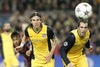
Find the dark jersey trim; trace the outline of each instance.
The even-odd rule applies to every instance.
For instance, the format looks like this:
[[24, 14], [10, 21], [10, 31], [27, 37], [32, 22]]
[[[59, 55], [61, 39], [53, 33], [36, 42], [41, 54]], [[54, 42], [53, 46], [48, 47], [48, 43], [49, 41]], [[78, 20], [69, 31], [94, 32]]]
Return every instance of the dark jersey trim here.
[[0, 38], [0, 49], [3, 60], [4, 58], [3, 49], [3, 45], [1, 35]]
[[90, 30], [89, 29], [90, 34], [89, 38], [91, 38], [91, 34], [92, 35]]
[[[50, 52], [51, 50], [51, 44], [50, 39], [53, 39], [54, 38], [54, 34], [53, 30], [49, 27], [47, 27], [47, 31], [48, 41], [48, 47]], [[53, 60], [54, 56], [54, 54], [52, 57]]]
[[[90, 42], [89, 39], [85, 46], [86, 48], [90, 48]], [[91, 38], [91, 31], [89, 29], [90, 34], [89, 38]]]
[[86, 48], [90, 48], [90, 42], [89, 39], [85, 46]]
[[27, 32], [29, 25], [25, 30], [25, 36], [28, 37], [29, 37], [28, 30]]

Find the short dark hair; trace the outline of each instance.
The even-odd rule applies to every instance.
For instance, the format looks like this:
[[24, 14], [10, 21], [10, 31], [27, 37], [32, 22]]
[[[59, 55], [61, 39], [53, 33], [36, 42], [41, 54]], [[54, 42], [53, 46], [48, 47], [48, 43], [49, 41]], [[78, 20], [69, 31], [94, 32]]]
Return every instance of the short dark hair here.
[[37, 12], [35, 12], [30, 16], [30, 20], [33, 16], [39, 16], [41, 19], [41, 14]]
[[[88, 20], [86, 19], [79, 19], [78, 24], [78, 28], [80, 26], [80, 22], [87, 23], [88, 23]], [[88, 26], [89, 26], [89, 25], [88, 24]]]
[[13, 38], [14, 37], [20, 37], [20, 33], [16, 31], [14, 31], [13, 33], [12, 31], [11, 38], [12, 40]]

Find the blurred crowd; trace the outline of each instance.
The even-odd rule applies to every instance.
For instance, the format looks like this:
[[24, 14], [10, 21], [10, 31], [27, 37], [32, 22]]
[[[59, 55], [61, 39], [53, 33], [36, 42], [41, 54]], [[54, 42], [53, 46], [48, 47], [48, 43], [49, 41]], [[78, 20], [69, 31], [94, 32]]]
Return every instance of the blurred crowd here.
[[[77, 4], [84, 1], [84, 2], [88, 2], [93, 8], [93, 12], [94, 12], [92, 17], [88, 19], [90, 20], [89, 21], [90, 27], [89, 25], [92, 34], [91, 39], [91, 44], [94, 48], [93, 52], [90, 54], [100, 55], [100, 0], [0, 0], [0, 29], [2, 30], [0, 30], [2, 33], [3, 24], [9, 22], [11, 25], [12, 31], [15, 30], [16, 30], [23, 34], [23, 24], [28, 24], [30, 21], [30, 15], [35, 11], [39, 11], [42, 16], [43, 23], [47, 25], [51, 26], [61, 42], [63, 42], [66, 37], [67, 34], [72, 30], [77, 28], [78, 19], [76, 17], [74, 13], [74, 10]], [[89, 53], [87, 52], [86, 52], [87, 54]]]

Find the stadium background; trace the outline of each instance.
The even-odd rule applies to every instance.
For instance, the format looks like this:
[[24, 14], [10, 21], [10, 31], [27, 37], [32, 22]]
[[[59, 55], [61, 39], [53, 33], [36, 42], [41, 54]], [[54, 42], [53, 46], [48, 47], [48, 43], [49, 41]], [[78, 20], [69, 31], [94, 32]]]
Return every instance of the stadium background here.
[[[86, 54], [89, 62], [89, 67], [100, 67], [100, 0], [0, 0], [0, 32], [2, 32], [2, 28], [3, 24], [7, 22], [11, 23], [12, 31], [15, 30], [19, 31], [19, 32], [23, 33], [22, 30], [22, 24], [30, 22], [29, 19], [29, 17], [35, 10], [41, 13], [42, 15], [42, 19], [44, 23], [51, 26], [58, 37], [61, 41], [62, 42], [63, 42], [68, 32], [72, 31], [71, 30], [76, 28], [77, 26], [77, 21], [78, 21], [76, 17], [75, 16], [74, 12], [75, 6], [79, 3], [85, 1], [83, 2], [87, 2], [92, 5], [93, 9], [93, 16], [89, 19], [90, 27], [92, 34], [91, 40], [91, 44], [94, 48], [92, 52], [91, 51], [90, 55], [88, 51], [85, 51]], [[61, 59], [58, 49], [59, 51], [59, 49], [61, 45], [60, 43], [59, 46], [58, 45], [55, 51], [55, 61], [56, 59], [55, 67], [63, 67], [62, 62], [61, 64]], [[0, 54], [0, 67], [4, 67], [2, 65], [2, 58]], [[21, 57], [19, 58], [21, 64], [23, 65], [23, 59], [21, 58], [23, 56], [19, 56]]]

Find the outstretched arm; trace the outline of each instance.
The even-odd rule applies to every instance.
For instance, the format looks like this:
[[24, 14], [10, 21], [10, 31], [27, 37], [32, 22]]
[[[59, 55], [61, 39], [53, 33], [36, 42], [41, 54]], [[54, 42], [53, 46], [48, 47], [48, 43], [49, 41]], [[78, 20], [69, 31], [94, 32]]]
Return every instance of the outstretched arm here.
[[25, 43], [29, 40], [29, 36], [27, 31], [27, 27], [25, 30], [25, 33], [22, 39], [20, 46], [16, 47], [16, 50], [19, 51], [21, 50]]
[[19, 46], [15, 48], [18, 52], [19, 51], [23, 48], [24, 44], [28, 41], [28, 39], [25, 35], [22, 39], [22, 41], [20, 45], [21, 46]]

